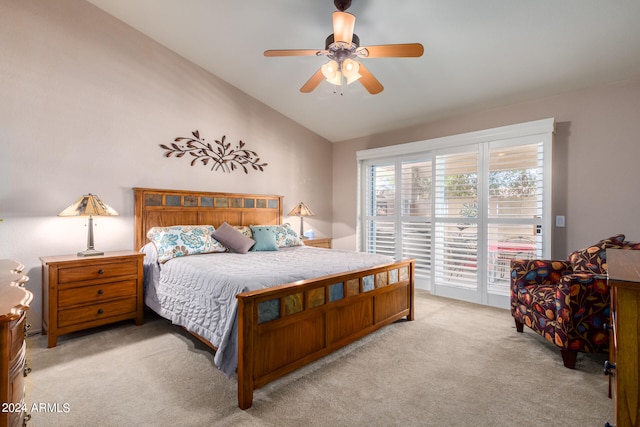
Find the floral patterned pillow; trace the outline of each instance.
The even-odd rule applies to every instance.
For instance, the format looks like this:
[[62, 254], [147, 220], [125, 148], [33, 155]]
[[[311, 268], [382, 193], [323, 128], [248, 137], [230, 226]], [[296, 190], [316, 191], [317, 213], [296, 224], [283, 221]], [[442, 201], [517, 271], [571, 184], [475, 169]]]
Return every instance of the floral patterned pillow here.
[[607, 274], [606, 257], [606, 249], [619, 249], [623, 247], [625, 236], [621, 234], [610, 237], [610, 238], [602, 240], [596, 244], [584, 249], [572, 253], [570, 257], [574, 272], [584, 272], [598, 274]]
[[180, 225], [170, 227], [154, 227], [146, 234], [150, 241], [155, 244], [158, 254], [158, 262], [163, 263], [173, 258], [184, 256], [204, 253], [225, 252], [226, 248], [210, 236], [216, 229], [210, 225]]
[[239, 231], [244, 235], [249, 238], [252, 238], [252, 232], [250, 227], [248, 226], [234, 226], [232, 227], [236, 229]]
[[284, 229], [284, 235], [278, 239], [278, 244], [282, 247], [303, 246], [304, 244], [302, 240], [298, 234], [292, 229], [289, 224], [284, 224], [280, 227]]

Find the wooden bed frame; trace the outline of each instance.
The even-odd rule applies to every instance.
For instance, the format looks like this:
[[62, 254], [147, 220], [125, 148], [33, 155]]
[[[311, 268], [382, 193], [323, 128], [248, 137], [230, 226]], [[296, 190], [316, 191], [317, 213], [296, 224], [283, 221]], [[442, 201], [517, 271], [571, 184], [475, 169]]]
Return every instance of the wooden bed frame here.
[[[241, 409], [248, 409], [252, 404], [254, 390], [336, 350], [386, 325], [405, 317], [409, 320], [414, 320], [414, 260], [404, 260], [384, 265], [286, 284], [261, 290], [238, 294], [238, 404]], [[283, 196], [134, 188], [135, 200], [135, 248], [139, 249], [147, 242], [146, 231], [155, 226], [209, 224], [217, 227], [224, 222], [234, 225], [269, 224], [281, 224]], [[262, 318], [258, 309], [262, 304], [279, 307], [279, 314], [274, 318]], [[198, 339], [215, 349], [213, 345], [194, 333]]]

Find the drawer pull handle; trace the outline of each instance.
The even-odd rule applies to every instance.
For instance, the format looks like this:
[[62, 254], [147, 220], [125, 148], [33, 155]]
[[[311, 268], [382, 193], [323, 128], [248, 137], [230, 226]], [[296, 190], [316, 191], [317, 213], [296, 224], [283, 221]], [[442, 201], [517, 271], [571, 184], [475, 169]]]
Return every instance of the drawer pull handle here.
[[99, 295], [103, 295], [104, 294], [103, 289], [102, 291], [101, 289], [97, 291], [98, 296]]
[[613, 370], [617, 369], [616, 368], [616, 364], [615, 363], [611, 363], [607, 360], [604, 364], [604, 375], [613, 375]]
[[105, 270], [102, 269], [98, 270], [98, 274], [102, 275], [103, 273], [104, 275], [104, 271]]
[[102, 309], [100, 309], [97, 311], [97, 315], [98, 313], [99, 315], [104, 313]]
[[31, 373], [32, 369], [29, 367], [25, 366], [23, 372], [23, 376], [26, 377], [27, 377], [27, 375]]

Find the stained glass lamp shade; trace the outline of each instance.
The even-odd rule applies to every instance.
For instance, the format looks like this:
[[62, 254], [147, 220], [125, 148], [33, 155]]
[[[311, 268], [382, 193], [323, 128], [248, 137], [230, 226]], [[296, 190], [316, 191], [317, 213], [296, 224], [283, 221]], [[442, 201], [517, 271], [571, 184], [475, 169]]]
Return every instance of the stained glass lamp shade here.
[[314, 214], [303, 202], [299, 202], [288, 214], [288, 216], [297, 216], [301, 218], [300, 228], [300, 232], [299, 234], [301, 238], [305, 238], [303, 233], [303, 218], [305, 217], [314, 216]]
[[115, 210], [105, 203], [97, 196], [90, 193], [88, 195], [84, 195], [71, 205], [58, 214], [58, 216], [89, 216], [88, 223], [87, 247], [86, 251], [78, 252], [77, 256], [95, 256], [102, 255], [105, 253], [94, 249], [93, 226], [93, 216], [117, 216], [118, 214]]

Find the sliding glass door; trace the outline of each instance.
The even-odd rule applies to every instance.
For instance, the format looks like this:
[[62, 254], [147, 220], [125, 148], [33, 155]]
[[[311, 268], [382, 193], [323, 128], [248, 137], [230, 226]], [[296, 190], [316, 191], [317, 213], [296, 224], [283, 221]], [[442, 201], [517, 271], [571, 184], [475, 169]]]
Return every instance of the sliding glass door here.
[[439, 295], [506, 308], [509, 302], [510, 260], [516, 258], [540, 258], [549, 253], [548, 237], [551, 213], [545, 206], [550, 206], [551, 194], [551, 132], [470, 142], [451, 146], [433, 144], [432, 150], [428, 145], [419, 145], [420, 150], [399, 150], [406, 152], [395, 155], [361, 159], [361, 197], [359, 229], [365, 251], [390, 255], [397, 259], [416, 258], [416, 285]]

